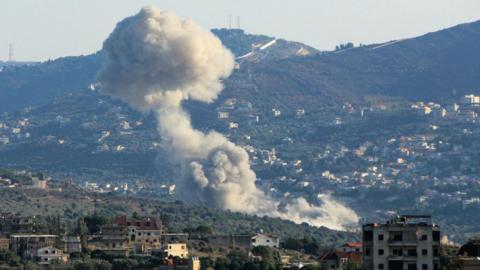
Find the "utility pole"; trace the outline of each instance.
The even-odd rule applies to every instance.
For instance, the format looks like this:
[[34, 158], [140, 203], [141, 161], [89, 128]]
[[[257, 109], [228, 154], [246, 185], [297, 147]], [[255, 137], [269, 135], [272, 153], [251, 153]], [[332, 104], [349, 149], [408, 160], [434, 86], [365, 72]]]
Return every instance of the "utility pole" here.
[[237, 29], [241, 29], [240, 20], [240, 16], [237, 16]]

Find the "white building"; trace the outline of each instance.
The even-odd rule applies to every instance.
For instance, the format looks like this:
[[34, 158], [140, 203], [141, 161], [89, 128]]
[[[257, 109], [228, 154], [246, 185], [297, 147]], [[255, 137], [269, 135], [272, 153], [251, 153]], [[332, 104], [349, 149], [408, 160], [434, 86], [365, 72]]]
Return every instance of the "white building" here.
[[280, 244], [279, 246], [280, 241], [278, 237], [271, 236], [263, 234], [257, 234], [252, 237], [251, 238], [251, 246], [254, 247], [261, 246], [265, 246], [275, 248], [279, 248]]
[[69, 257], [66, 253], [65, 255], [62, 250], [54, 248], [55, 247], [49, 246], [47, 247], [41, 248], [37, 250], [37, 254], [36, 259], [37, 263], [42, 265], [46, 265], [50, 264], [54, 262], [68, 262]]
[[462, 98], [462, 102], [463, 104], [472, 105], [480, 105], [480, 96], [476, 96], [473, 94], [469, 94], [471, 95], [466, 95]]

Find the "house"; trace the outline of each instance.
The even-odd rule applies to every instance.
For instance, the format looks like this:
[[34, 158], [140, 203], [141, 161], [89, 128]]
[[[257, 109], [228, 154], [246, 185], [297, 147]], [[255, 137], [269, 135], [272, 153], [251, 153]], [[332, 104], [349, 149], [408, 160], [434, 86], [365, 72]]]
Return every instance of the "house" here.
[[262, 234], [257, 234], [251, 237], [251, 246], [254, 247], [261, 246], [265, 246], [275, 248], [279, 248], [280, 244], [279, 246], [280, 241], [278, 237]]
[[187, 245], [184, 243], [170, 243], [172, 244], [168, 244], [166, 249], [164, 251], [167, 258], [174, 257], [183, 258], [187, 258], [189, 255], [188, 248], [187, 250]]
[[35, 258], [39, 249], [45, 247], [54, 246], [57, 235], [47, 235], [25, 234], [15, 234], [10, 236], [11, 250], [16, 254], [26, 259], [31, 259]]
[[55, 247], [49, 246], [47, 247], [41, 248], [37, 250], [36, 259], [37, 263], [43, 265], [48, 265], [54, 262], [68, 262], [69, 258], [68, 254], [64, 254], [62, 250], [54, 248]]
[[79, 236], [65, 236], [63, 240], [64, 244], [64, 252], [69, 254], [73, 253], [82, 252], [82, 248], [80, 238]]
[[25, 216], [21, 216], [16, 214], [8, 213], [0, 213], [0, 225], [1, 231], [4, 235], [17, 234], [28, 234], [33, 232], [33, 217]]
[[324, 270], [334, 270], [339, 269], [340, 263], [338, 255], [334, 252], [331, 252], [327, 253], [320, 258], [321, 269]]
[[344, 244], [341, 247], [337, 248], [337, 252], [351, 253], [353, 252], [357, 253], [361, 253], [362, 251], [362, 243], [360, 242], [348, 242]]
[[0, 238], [0, 250], [9, 250], [10, 245], [10, 241], [9, 238], [1, 237]]
[[189, 259], [167, 258], [159, 267], [158, 269], [163, 270], [200, 270], [201, 268], [201, 263], [198, 257], [192, 257]]

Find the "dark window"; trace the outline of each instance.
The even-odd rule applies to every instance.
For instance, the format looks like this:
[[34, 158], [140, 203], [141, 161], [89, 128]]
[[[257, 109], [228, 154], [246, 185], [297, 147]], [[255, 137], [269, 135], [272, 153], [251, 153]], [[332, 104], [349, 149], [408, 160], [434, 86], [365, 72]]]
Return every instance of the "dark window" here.
[[385, 240], [384, 239], [384, 235], [383, 234], [379, 234], [378, 236], [378, 240], [381, 241]]
[[416, 264], [408, 264], [408, 265], [407, 269], [410, 270], [417, 270], [417, 268]]
[[440, 232], [438, 231], [433, 231], [432, 234], [433, 241], [440, 241]]
[[439, 270], [439, 265], [440, 264], [436, 263], [434, 265], [434, 270]]
[[422, 264], [422, 270], [428, 270], [428, 265], [426, 264]]
[[371, 231], [364, 231], [363, 234], [363, 240], [366, 241], [372, 241], [373, 239], [373, 232]]
[[396, 256], [402, 256], [402, 249], [396, 248], [395, 247], [392, 251], [393, 255]]
[[365, 254], [366, 256], [370, 256], [370, 248], [366, 248], [365, 250]]
[[412, 256], [415, 257], [417, 256], [417, 252], [416, 249], [408, 249], [408, 253], [407, 251], [408, 256]]
[[394, 232], [392, 238], [393, 241], [401, 241], [403, 240], [403, 236], [402, 232]]
[[384, 269], [384, 264], [379, 264], [378, 267], [380, 269]]
[[378, 251], [378, 255], [384, 255], [384, 250], [383, 249], [379, 249]]
[[425, 233], [424, 235], [422, 235], [420, 240], [425, 241], [429, 238], [428, 237]]
[[433, 254], [434, 256], [438, 256], [439, 255], [438, 248], [434, 248], [433, 250]]
[[425, 255], [423, 256], [428, 255], [428, 250], [426, 249], [422, 249], [422, 255]]

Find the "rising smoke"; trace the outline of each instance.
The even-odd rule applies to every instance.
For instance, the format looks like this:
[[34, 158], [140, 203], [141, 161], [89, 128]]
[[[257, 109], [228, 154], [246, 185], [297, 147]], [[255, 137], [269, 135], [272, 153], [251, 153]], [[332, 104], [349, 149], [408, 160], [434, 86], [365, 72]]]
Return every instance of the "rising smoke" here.
[[234, 58], [230, 51], [224, 47], [219, 39], [190, 20], [177, 17], [174, 13], [160, 10], [154, 7], [145, 7], [137, 14], [118, 23], [114, 31], [104, 43], [103, 48], [108, 57], [107, 63], [98, 76], [103, 92], [114, 97], [119, 98], [137, 110], [154, 112], [157, 118], [159, 132], [172, 157], [181, 167], [181, 176], [176, 183], [178, 196], [183, 200], [240, 212], [277, 217], [291, 220], [298, 223], [305, 222], [318, 226], [325, 226], [335, 229], [343, 229], [347, 225], [358, 223], [358, 217], [353, 211], [326, 195], [321, 198], [321, 206], [310, 205], [304, 198], [293, 199], [285, 204], [272, 198], [256, 187], [256, 175], [250, 167], [248, 154], [245, 150], [231, 142], [222, 134], [212, 131], [206, 134], [192, 127], [190, 117], [182, 108], [182, 101], [190, 99], [205, 102], [211, 102], [216, 99], [223, 87], [221, 80], [227, 78], [232, 72], [234, 65]]

